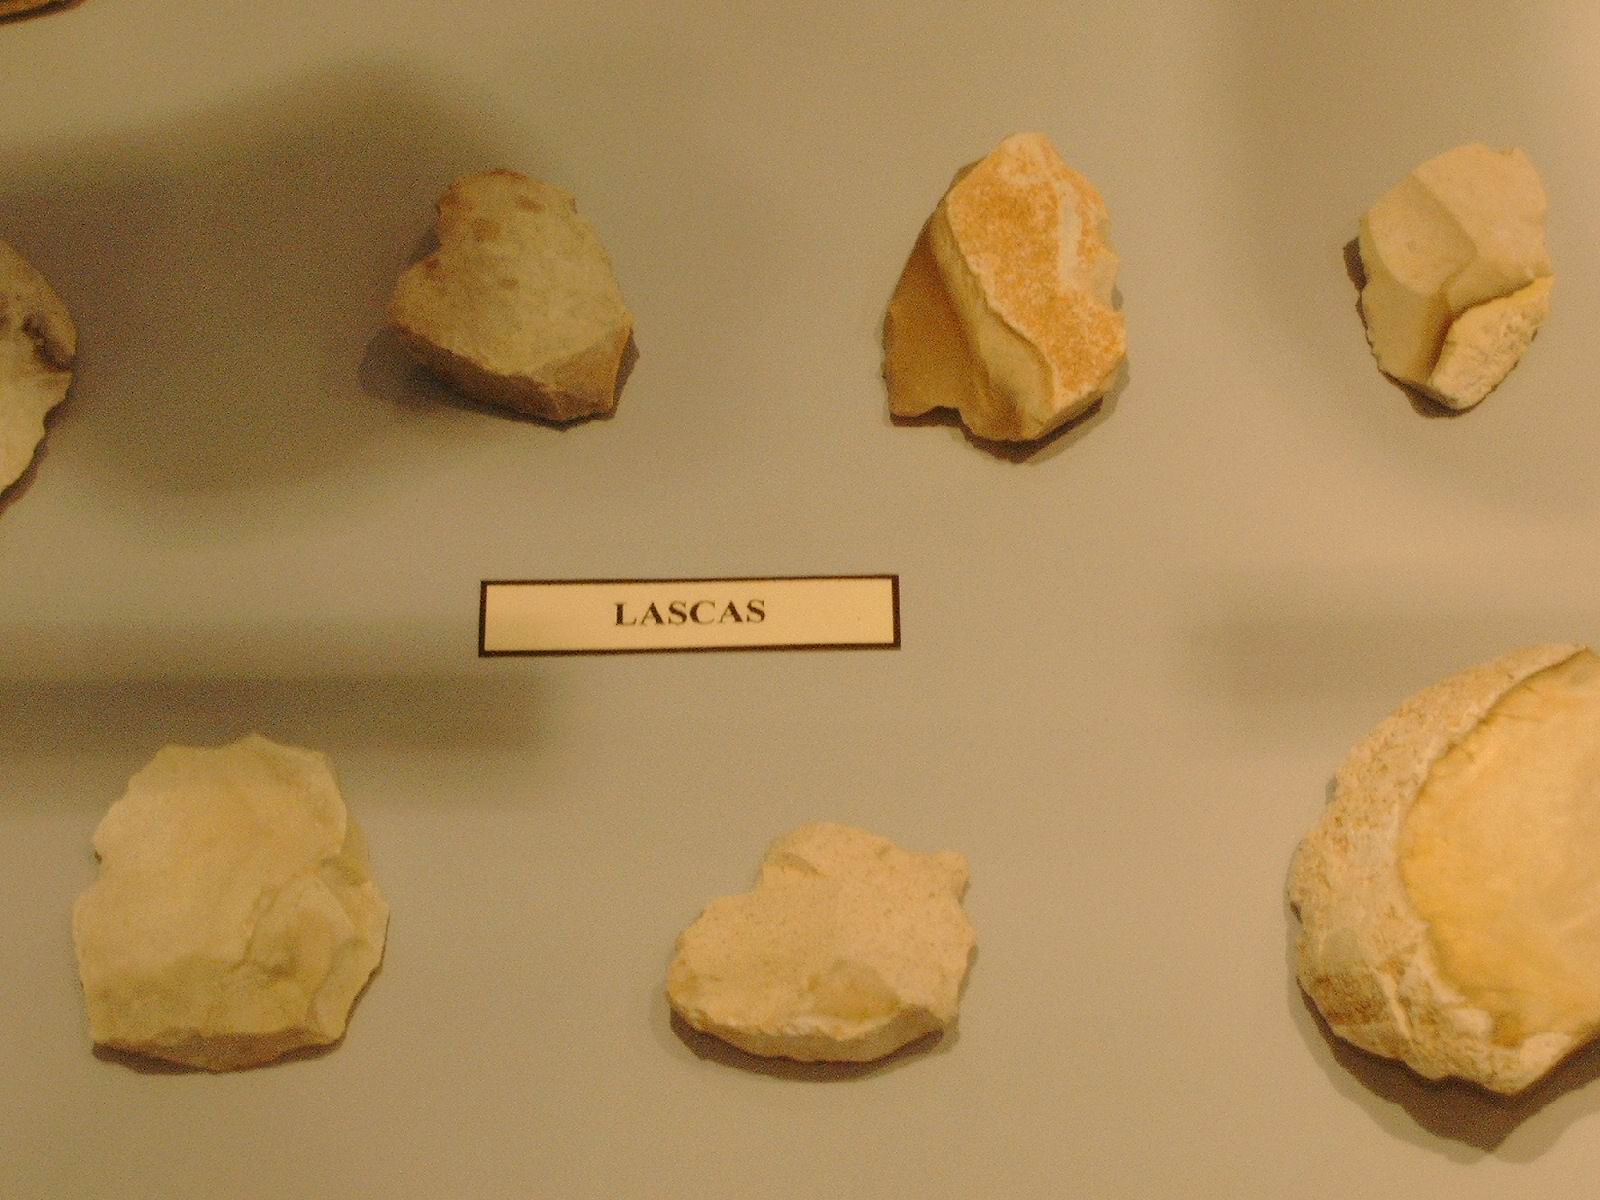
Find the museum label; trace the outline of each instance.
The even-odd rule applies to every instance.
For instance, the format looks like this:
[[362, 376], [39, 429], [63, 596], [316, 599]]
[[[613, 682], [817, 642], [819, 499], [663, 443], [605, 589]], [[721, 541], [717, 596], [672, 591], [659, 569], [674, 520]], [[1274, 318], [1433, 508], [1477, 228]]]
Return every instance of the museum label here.
[[482, 656], [646, 653], [697, 651], [897, 648], [900, 644], [898, 575], [862, 575], [701, 579], [609, 580], [494, 580], [481, 583], [478, 653]]

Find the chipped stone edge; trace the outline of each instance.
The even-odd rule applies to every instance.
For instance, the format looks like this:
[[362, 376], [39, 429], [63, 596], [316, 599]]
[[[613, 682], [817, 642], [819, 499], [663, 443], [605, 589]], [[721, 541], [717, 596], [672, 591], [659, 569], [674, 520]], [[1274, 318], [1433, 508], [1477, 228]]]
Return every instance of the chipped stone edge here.
[[950, 870], [955, 885], [951, 892], [967, 935], [967, 952], [955, 997], [947, 1012], [940, 1006], [908, 1005], [890, 1017], [866, 1025], [844, 1040], [833, 1030], [824, 1031], [818, 1018], [741, 1025], [720, 1021], [707, 1007], [685, 1001], [680, 985], [685, 940], [714, 907], [750, 894], [764, 885], [772, 868], [781, 867], [815, 872], [806, 859], [789, 851], [788, 847], [813, 829], [835, 823], [819, 822], [800, 826], [774, 839], [764, 852], [753, 887], [745, 892], [719, 898], [709, 903], [676, 938], [664, 990], [671, 1010], [695, 1031], [718, 1039], [750, 1055], [766, 1058], [783, 1058], [802, 1063], [865, 1064], [880, 1060], [931, 1034], [946, 1035], [958, 1027], [960, 1006], [976, 946], [976, 934], [965, 911], [964, 900], [971, 879], [966, 856], [954, 851], [919, 852], [909, 850], [871, 831], [857, 829], [877, 842], [910, 856], [939, 861]]

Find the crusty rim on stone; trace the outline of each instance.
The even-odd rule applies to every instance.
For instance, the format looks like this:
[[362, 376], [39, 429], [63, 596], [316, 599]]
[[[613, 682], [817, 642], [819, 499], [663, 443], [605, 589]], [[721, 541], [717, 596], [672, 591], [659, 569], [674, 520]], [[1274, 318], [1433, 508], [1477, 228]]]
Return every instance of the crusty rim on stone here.
[[1577, 645], [1546, 644], [1524, 648], [1459, 673], [1410, 697], [1354, 748], [1336, 773], [1333, 797], [1294, 854], [1287, 895], [1301, 922], [1297, 945], [1297, 979], [1337, 1035], [1366, 1050], [1400, 1060], [1426, 1078], [1456, 1076], [1498, 1092], [1517, 1093], [1544, 1075], [1582, 1042], [1563, 1032], [1534, 1034], [1513, 1048], [1493, 1044], [1491, 1015], [1470, 1003], [1438, 970], [1427, 928], [1411, 905], [1398, 871], [1399, 835], [1405, 817], [1437, 761], [1472, 731], [1505, 695], [1532, 676], [1564, 662], [1584, 649]]

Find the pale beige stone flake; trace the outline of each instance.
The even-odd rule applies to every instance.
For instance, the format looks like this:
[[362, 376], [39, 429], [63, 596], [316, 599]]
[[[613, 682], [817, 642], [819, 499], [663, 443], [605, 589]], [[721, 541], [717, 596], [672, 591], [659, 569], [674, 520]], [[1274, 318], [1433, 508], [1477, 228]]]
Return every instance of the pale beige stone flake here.
[[752, 1054], [808, 1061], [866, 1062], [877, 1059], [924, 1035], [952, 1028], [975, 940], [960, 903], [968, 878], [965, 859], [956, 853], [912, 854], [867, 831], [823, 822], [803, 827], [775, 841], [766, 853], [755, 890], [714, 901], [679, 938], [667, 979], [668, 1000], [687, 1023]]
[[1457, 147], [1424, 163], [1377, 201], [1360, 222], [1358, 246], [1366, 279], [1360, 299], [1369, 342], [1382, 371], [1453, 409], [1468, 409], [1481, 401], [1516, 366], [1548, 312], [1552, 274], [1544, 233], [1547, 200], [1536, 170], [1521, 150], [1496, 151], [1476, 143]]
[[253, 735], [215, 750], [168, 746], [130, 780], [127, 791], [108, 811], [93, 836], [100, 876], [73, 906], [73, 935], [91, 1032], [99, 1045], [215, 1071], [259, 1065], [300, 1047], [328, 1045], [343, 1036], [352, 1004], [382, 958], [389, 909], [370, 876], [364, 841], [348, 814], [325, 756]]

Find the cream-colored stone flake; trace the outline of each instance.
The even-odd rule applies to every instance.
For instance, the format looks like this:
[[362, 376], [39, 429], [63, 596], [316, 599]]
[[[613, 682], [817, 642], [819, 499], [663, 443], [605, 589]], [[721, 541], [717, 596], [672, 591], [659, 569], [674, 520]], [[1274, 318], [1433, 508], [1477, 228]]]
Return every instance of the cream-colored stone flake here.
[[926, 1034], [949, 1029], [956, 1021], [960, 993], [975, 939], [960, 902], [967, 884], [966, 860], [954, 853], [916, 854], [860, 829], [825, 823], [802, 827], [774, 842], [765, 856], [755, 890], [714, 901], [679, 938], [666, 985], [671, 1005], [689, 1024], [753, 1054], [807, 1060], [870, 1062]]
[[1546, 197], [1536, 170], [1520, 150], [1497, 151], [1471, 143], [1446, 152], [1420, 166], [1376, 202], [1360, 223], [1359, 250], [1366, 278], [1360, 301], [1370, 343], [1381, 370], [1453, 409], [1477, 405], [1517, 364], [1547, 315], [1552, 277], [1544, 233]]
[[73, 907], [74, 938], [92, 1037], [103, 1045], [212, 1071], [262, 1064], [297, 1048], [329, 1044], [343, 1036], [351, 1006], [382, 957], [389, 908], [370, 877], [363, 839], [346, 809], [325, 756], [253, 735], [216, 750], [168, 746], [130, 780], [126, 794], [109, 809], [93, 836], [101, 874]]

